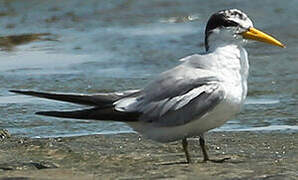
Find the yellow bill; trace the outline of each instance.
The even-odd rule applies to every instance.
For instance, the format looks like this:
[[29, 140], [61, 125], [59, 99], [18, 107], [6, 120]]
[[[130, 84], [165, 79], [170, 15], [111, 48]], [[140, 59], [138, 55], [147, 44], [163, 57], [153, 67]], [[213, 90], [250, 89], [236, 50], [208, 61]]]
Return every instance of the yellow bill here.
[[265, 33], [263, 33], [263, 32], [252, 27], [247, 30], [247, 31], [242, 33], [243, 38], [248, 39], [256, 40], [259, 41], [271, 44], [276, 46], [283, 47], [284, 49], [285, 45], [284, 45], [280, 42], [271, 36]]

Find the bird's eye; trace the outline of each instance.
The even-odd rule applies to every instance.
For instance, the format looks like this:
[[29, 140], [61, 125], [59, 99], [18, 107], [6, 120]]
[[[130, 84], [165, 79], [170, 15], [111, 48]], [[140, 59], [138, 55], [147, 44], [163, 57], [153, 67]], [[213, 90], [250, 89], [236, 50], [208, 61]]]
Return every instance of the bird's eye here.
[[239, 26], [239, 24], [233, 21], [229, 20], [228, 20], [224, 22], [223, 26], [226, 27], [232, 27]]

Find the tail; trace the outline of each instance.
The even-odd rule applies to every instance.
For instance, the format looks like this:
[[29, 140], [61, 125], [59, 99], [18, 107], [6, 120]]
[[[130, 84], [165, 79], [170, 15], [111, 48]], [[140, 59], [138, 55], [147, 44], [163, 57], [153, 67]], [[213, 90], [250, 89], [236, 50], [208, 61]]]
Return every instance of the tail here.
[[105, 120], [124, 121], [122, 122], [131, 121], [135, 121], [138, 119], [139, 115], [138, 113], [130, 112], [123, 112], [115, 111], [114, 108], [103, 108], [105, 109], [98, 108], [94, 107], [96, 108], [85, 109], [73, 111], [46, 111], [36, 112], [36, 114], [40, 115], [65, 118], [81, 119], [100, 120]]
[[66, 94], [38, 92], [34, 91], [18, 90], [10, 90], [10, 92], [27, 95], [38, 97], [67, 102], [84, 105], [93, 106], [92, 108], [72, 111], [48, 111], [36, 112], [36, 114], [41, 115], [49, 116], [66, 118], [83, 119], [104, 120], [127, 121], [135, 121], [138, 119], [139, 113], [131, 112], [120, 112], [115, 110], [113, 103], [118, 100], [122, 98], [129, 97], [133, 97], [137, 95], [141, 91], [137, 90], [133, 90], [121, 92], [107, 93], [103, 93], [90, 95], [78, 94]]

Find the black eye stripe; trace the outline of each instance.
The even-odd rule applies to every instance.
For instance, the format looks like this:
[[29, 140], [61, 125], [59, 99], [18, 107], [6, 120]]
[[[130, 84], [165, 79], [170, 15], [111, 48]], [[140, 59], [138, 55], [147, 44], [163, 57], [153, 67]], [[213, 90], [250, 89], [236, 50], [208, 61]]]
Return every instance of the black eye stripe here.
[[219, 27], [232, 27], [239, 26], [239, 24], [233, 21], [227, 19], [227, 17], [222, 14], [215, 14], [211, 16], [207, 24], [206, 28], [206, 32], [208, 32]]
[[226, 20], [223, 24], [224, 27], [228, 27], [233, 26], [231, 27], [238, 26], [239, 26], [239, 24], [235, 22], [230, 20]]

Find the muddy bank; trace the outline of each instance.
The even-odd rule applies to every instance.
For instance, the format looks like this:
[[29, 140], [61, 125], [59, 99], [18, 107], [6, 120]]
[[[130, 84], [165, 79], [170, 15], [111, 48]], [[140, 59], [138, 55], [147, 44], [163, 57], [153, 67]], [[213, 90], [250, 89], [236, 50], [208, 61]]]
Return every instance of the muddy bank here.
[[222, 164], [209, 163], [202, 163], [202, 158], [199, 146], [196, 138], [190, 139], [189, 146], [192, 157], [195, 162], [194, 164], [185, 164], [185, 159], [180, 142], [176, 142], [167, 144], [160, 144], [140, 137], [136, 134], [96, 135], [77, 137], [37, 139], [11, 137], [0, 141], [0, 179], [7, 179], [7, 177], [23, 177], [23, 179], [104, 179], [160, 179], [158, 178], [180, 179], [219, 179], [298, 179], [298, 150], [297, 145], [298, 133], [290, 133], [286, 134], [277, 132], [269, 133], [235, 132], [214, 132], [208, 134], [206, 137], [209, 149], [209, 154], [211, 158], [218, 158], [231, 157], [231, 159]]

